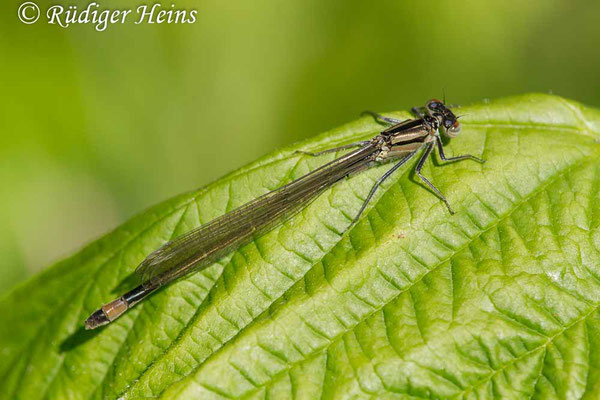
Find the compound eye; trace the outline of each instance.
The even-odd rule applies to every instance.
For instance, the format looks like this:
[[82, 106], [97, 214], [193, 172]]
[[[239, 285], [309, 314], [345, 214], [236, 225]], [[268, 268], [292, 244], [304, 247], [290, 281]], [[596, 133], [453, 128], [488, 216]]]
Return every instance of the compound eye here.
[[428, 106], [428, 108], [433, 109], [431, 110], [435, 110], [439, 107], [439, 103], [435, 101], [431, 101]]
[[444, 128], [448, 129], [453, 128], [454, 128], [455, 125], [458, 126], [458, 121], [453, 121], [449, 119], [445, 119], [443, 123], [444, 124]]
[[455, 137], [460, 133], [461, 129], [461, 127], [458, 121], [454, 121], [454, 122], [450, 128], [448, 129], [446, 129], [446, 134], [450, 137]]

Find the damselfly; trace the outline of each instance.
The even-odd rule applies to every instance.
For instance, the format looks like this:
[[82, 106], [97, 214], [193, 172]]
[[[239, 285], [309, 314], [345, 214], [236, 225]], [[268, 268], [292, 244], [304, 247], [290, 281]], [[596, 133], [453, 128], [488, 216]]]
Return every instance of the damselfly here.
[[141, 278], [142, 284], [94, 312], [85, 322], [86, 329], [93, 329], [111, 322], [162, 286], [186, 275], [206, 268], [217, 260], [271, 230], [303, 208], [321, 193], [345, 177], [363, 170], [374, 164], [398, 159], [396, 164], [378, 179], [371, 189], [350, 226], [357, 221], [378, 188], [384, 181], [423, 148], [421, 156], [415, 167], [416, 174], [446, 205], [450, 213], [454, 213], [446, 198], [420, 171], [436, 145], [442, 161], [454, 161], [470, 159], [480, 162], [485, 161], [472, 155], [465, 155], [447, 158], [444, 153], [441, 133], [451, 139], [461, 131], [458, 117], [441, 101], [432, 98], [424, 107], [412, 108], [416, 118], [403, 121], [369, 112], [379, 122], [390, 126], [370, 140], [353, 143], [315, 153], [305, 153], [314, 156], [346, 149], [355, 149], [290, 183], [270, 192], [167, 243], [146, 257], [135, 271]]

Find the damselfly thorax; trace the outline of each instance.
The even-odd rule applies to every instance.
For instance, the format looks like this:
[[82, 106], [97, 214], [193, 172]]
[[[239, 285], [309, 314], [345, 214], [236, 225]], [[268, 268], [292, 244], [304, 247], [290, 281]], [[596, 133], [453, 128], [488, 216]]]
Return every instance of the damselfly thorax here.
[[425, 144], [434, 142], [439, 126], [437, 119], [427, 116], [422, 119], [413, 119], [402, 122], [391, 127], [383, 131], [373, 140], [381, 142], [381, 151], [376, 157], [376, 161], [382, 161], [388, 159], [399, 158], [415, 152]]

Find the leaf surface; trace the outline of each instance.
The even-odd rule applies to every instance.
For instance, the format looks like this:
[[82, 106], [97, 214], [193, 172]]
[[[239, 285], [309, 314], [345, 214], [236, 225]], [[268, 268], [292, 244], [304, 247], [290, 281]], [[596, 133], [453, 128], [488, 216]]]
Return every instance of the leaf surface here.
[[[329, 155], [316, 159], [293, 153], [297, 149], [313, 151], [371, 137], [382, 128], [366, 117], [265, 157], [197, 191], [181, 195], [140, 214], [112, 232], [8, 293], [0, 302], [0, 399], [75, 398], [307, 398], [598, 398], [600, 392], [600, 112], [556, 96], [531, 94], [461, 108], [463, 131], [446, 147], [448, 156], [469, 153], [488, 160], [484, 165], [466, 161], [443, 165], [433, 159], [422, 170], [444, 192], [457, 212], [454, 216], [411, 174], [414, 162], [402, 168], [384, 184], [358, 224], [342, 235], [376, 179], [391, 166], [379, 165], [334, 186], [291, 220], [203, 271], [166, 287], [103, 330], [86, 332], [81, 329], [83, 320], [101, 304], [116, 297], [139, 262], [159, 245], [313, 169], [335, 156]], [[408, 118], [408, 113], [390, 113], [399, 118]]]

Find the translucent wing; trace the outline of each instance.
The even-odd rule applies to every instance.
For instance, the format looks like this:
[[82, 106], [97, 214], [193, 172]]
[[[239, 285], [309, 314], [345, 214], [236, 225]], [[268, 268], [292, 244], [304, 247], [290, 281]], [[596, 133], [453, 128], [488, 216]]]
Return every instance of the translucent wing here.
[[145, 285], [159, 286], [195, 271], [205, 268], [220, 258], [249, 242], [254, 238], [269, 231], [304, 207], [326, 189], [347, 175], [365, 168], [372, 155], [377, 151], [377, 147], [370, 143], [365, 146], [338, 158], [310, 173], [280, 188], [266, 194], [171, 241], [152, 253], [140, 264], [136, 270]]

